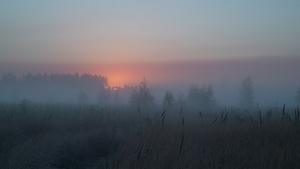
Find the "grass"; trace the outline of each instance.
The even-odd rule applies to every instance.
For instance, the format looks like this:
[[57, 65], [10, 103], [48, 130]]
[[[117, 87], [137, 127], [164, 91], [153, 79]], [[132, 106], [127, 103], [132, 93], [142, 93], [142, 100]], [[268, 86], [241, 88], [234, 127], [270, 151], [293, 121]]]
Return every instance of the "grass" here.
[[14, 169], [29, 168], [73, 168], [107, 168], [111, 169], [142, 168], [160, 168], [165, 169], [172, 168], [255, 168], [300, 168], [300, 133], [299, 108], [294, 110], [284, 107], [280, 109], [259, 110], [252, 112], [233, 109], [212, 113], [190, 110], [182, 107], [172, 110], [143, 110], [143, 108], [115, 107], [103, 107], [96, 105], [36, 105], [25, 102], [21, 104], [0, 104], [0, 168]]

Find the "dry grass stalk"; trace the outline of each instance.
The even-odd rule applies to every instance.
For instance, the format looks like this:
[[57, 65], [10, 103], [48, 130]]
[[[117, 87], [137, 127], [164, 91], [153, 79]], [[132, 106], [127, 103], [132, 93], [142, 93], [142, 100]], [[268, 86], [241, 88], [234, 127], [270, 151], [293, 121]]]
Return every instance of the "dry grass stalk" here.
[[180, 110], [180, 113], [179, 114], [181, 115], [183, 111], [183, 105]]
[[293, 121], [289, 114], [286, 114], [291, 123], [293, 123]]
[[202, 118], [202, 112], [200, 110], [199, 113], [200, 118]]
[[227, 119], [228, 114], [227, 112], [224, 118], [223, 118], [221, 122], [224, 124], [225, 124]]
[[179, 149], [177, 160], [178, 162], [182, 151], [182, 150], [184, 139], [184, 132], [181, 137], [181, 139]]
[[285, 114], [285, 105], [284, 103], [282, 110], [282, 118]]
[[141, 146], [137, 157], [137, 161], [138, 161], [141, 155], [142, 151], [144, 147], [144, 144], [141, 145], [143, 146]]
[[219, 117], [218, 115], [213, 121], [213, 123], [215, 123]]
[[[200, 127], [197, 120], [190, 119], [187, 114], [177, 119], [168, 118], [168, 132], [161, 132], [160, 122], [164, 123], [166, 112], [154, 112], [153, 117], [157, 113], [158, 124], [157, 128], [152, 125], [146, 125], [138, 118], [133, 118], [139, 116], [135, 110], [124, 113], [116, 113], [114, 117], [110, 115], [114, 110], [105, 108], [102, 116], [95, 114], [88, 109], [81, 108], [49, 107], [31, 108], [29, 114], [24, 114], [18, 107], [14, 109], [0, 104], [1, 116], [0, 138], [6, 138], [1, 140], [0, 157], [0, 168], [74, 168], [109, 168], [113, 169], [122, 168], [198, 168], [300, 168], [300, 163], [298, 155], [299, 145], [299, 123], [294, 120], [300, 116], [298, 108], [294, 109], [295, 118], [285, 109], [285, 121], [293, 120], [293, 124], [289, 122], [280, 127], [281, 109], [265, 124], [258, 126], [260, 122], [257, 116], [253, 114], [246, 117], [239, 112], [235, 111], [236, 115], [232, 116], [233, 112], [225, 111], [222, 117], [219, 113], [214, 122], [218, 120], [225, 121], [228, 125], [213, 125], [214, 129], [210, 130], [211, 122], [215, 116], [211, 119], [204, 116], [200, 119], [206, 122]], [[102, 107], [97, 107], [93, 112], [99, 112]], [[230, 119], [236, 118], [240, 121], [235, 122]], [[241, 125], [240, 120], [246, 121]], [[17, 128], [11, 126], [24, 126]], [[82, 110], [82, 114], [76, 113]], [[13, 135], [9, 133], [19, 133]], [[109, 120], [101, 120], [103, 118]]]
[[164, 127], [164, 123], [166, 110], [164, 110], [161, 116], [161, 123], [163, 129]]

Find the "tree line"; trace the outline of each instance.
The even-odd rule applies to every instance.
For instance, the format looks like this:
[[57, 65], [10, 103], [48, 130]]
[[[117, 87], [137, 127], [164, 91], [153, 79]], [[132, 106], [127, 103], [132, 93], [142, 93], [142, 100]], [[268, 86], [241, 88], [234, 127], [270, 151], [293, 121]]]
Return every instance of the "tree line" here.
[[36, 101], [41, 102], [49, 101], [50, 100], [54, 102], [59, 102], [71, 100], [76, 100], [86, 102], [93, 100], [103, 103], [107, 103], [109, 96], [109, 91], [110, 89], [108, 79], [106, 76], [96, 75], [87, 74], [87, 73], [79, 75], [79, 73], [69, 74], [60, 74], [56, 73], [50, 74], [38, 74], [34, 75], [30, 73], [24, 75], [18, 76], [13, 73], [7, 73], [3, 74], [0, 80], [1, 91], [0, 99], [5, 100], [4, 96], [10, 100], [15, 101], [21, 97], [34, 97]]
[[[162, 103], [162, 106], [166, 109], [170, 109], [175, 106], [181, 106], [186, 105], [190, 108], [200, 108], [205, 111], [213, 109], [216, 105], [216, 100], [214, 95], [213, 84], [203, 85], [201, 87], [198, 85], [191, 85], [186, 97], [185, 98], [183, 94], [178, 96], [177, 100], [171, 90], [166, 90]], [[151, 89], [148, 87], [148, 83], [145, 78], [140, 84], [138, 90], [134, 90], [130, 98], [130, 103], [133, 105], [137, 105], [142, 107], [154, 105], [154, 97], [151, 93]], [[243, 80], [241, 87], [239, 91], [240, 95], [239, 101], [241, 106], [245, 108], [250, 109], [254, 108], [254, 98], [255, 100], [254, 94], [255, 92], [253, 82], [250, 76]]]
[[[48, 87], [54, 88], [63, 86], [65, 88], [74, 88], [78, 102], [83, 103], [88, 103], [91, 99], [91, 97], [96, 97], [99, 102], [106, 103], [110, 100], [110, 103], [118, 103], [123, 95], [129, 96], [128, 101], [130, 105], [142, 107], [147, 106], [152, 106], [156, 104], [155, 97], [152, 93], [152, 91], [148, 84], [147, 80], [144, 78], [139, 86], [130, 86], [126, 85], [122, 88], [120, 87], [116, 90], [110, 87], [108, 79], [106, 76], [86, 74], [79, 75], [79, 73], [69, 74], [60, 74], [56, 73], [52, 74], [38, 74], [34, 75], [30, 73], [21, 76], [17, 76], [12, 73], [7, 73], [1, 76], [0, 83], [1, 86], [17, 87], [24, 86], [38, 88], [40, 87], [44, 89]], [[181, 94], [175, 98], [173, 91], [169, 90], [165, 91], [163, 99], [160, 104], [166, 109], [170, 109], [175, 105], [180, 106], [187, 105], [190, 107], [200, 108], [207, 110], [213, 109], [217, 103], [214, 93], [213, 85], [211, 84], [200, 86], [194, 83], [189, 89], [187, 95]], [[249, 76], [242, 81], [239, 91], [239, 103], [242, 108], [255, 108], [255, 93], [253, 79]], [[294, 100], [300, 103], [300, 87]], [[97, 96], [92, 96], [88, 93], [97, 93]]]
[[59, 85], [64, 86], [89, 86], [93, 87], [94, 86], [107, 88], [109, 84], [106, 76], [86, 74], [79, 75], [79, 73], [69, 74], [57, 74], [59, 73], [50, 74], [44, 73], [43, 75], [39, 73], [35, 75], [33, 75], [30, 73], [23, 75], [19, 77], [17, 76], [13, 73], [6, 73], [1, 77], [0, 84], [6, 85], [16, 85], [20, 84], [22, 85], [49, 86], [53, 85], [54, 86]]

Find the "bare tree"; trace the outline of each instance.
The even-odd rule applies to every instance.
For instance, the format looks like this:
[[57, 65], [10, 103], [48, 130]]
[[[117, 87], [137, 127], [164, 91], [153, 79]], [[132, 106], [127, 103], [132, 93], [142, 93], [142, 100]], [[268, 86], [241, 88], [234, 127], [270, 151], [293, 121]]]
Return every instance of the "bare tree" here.
[[254, 92], [255, 94], [253, 82], [251, 77], [249, 76], [243, 80], [242, 85], [240, 91], [239, 89], [240, 95], [239, 99], [241, 106], [243, 106], [245, 108], [253, 108], [254, 106], [254, 98], [255, 100]]

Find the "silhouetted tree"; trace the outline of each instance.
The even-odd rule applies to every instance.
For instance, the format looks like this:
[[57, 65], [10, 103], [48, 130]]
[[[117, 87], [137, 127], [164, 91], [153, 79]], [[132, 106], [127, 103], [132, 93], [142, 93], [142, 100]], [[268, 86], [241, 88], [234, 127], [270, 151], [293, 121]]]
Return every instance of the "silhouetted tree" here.
[[240, 91], [239, 89], [240, 95], [239, 99], [241, 106], [243, 106], [245, 108], [253, 108], [254, 106], [254, 97], [255, 99], [254, 93], [255, 93], [254, 89], [253, 82], [250, 76], [247, 77], [247, 78], [243, 80], [242, 85]]
[[82, 74], [80, 78], [81, 79], [81, 83], [84, 85], [88, 85], [92, 87], [93, 86], [97, 86], [101, 85], [100, 86], [105, 88], [106, 86], [107, 88], [108, 83], [107, 78], [106, 80], [104, 76], [102, 80], [102, 76], [100, 76], [94, 75], [94, 76], [90, 74]]
[[202, 86], [202, 90], [201, 88], [202, 93], [203, 97], [202, 95], [202, 100], [203, 104], [208, 106], [209, 108], [213, 108], [211, 107], [215, 106], [216, 102], [216, 98], [215, 100], [214, 95], [213, 87], [210, 83], [210, 85], [205, 86], [207, 85]]
[[188, 100], [189, 104], [193, 105], [194, 106], [199, 106], [203, 109], [210, 109], [214, 106], [215, 106], [216, 101], [214, 97], [214, 94], [212, 85], [203, 85], [200, 89], [198, 85], [192, 85], [189, 91], [188, 96]]
[[1, 79], [1, 83], [4, 84], [13, 85], [11, 84], [16, 84], [18, 81], [18, 79], [14, 73], [7, 73], [3, 75], [2, 75]]
[[174, 95], [173, 95], [172, 91], [168, 90], [167, 90], [164, 96], [163, 102], [163, 106], [165, 109], [169, 109], [172, 108], [175, 101]]
[[45, 74], [41, 77], [41, 81], [42, 85], [49, 85], [49, 79], [47, 73], [43, 73]]
[[147, 87], [148, 83], [145, 78], [144, 78], [142, 82], [140, 84], [139, 89], [137, 92], [135, 89], [131, 95], [130, 99], [130, 103], [133, 105], [142, 106], [149, 106], [154, 104], [154, 97], [151, 93], [151, 89]]
[[34, 78], [32, 74], [30, 73], [29, 73], [25, 75], [22, 75], [22, 80], [23, 84], [32, 85], [34, 84]]
[[[0, 83], [1, 86], [6, 87], [2, 90], [4, 90], [7, 96], [12, 95], [16, 95], [13, 93], [18, 93], [18, 95], [22, 95], [26, 94], [26, 97], [34, 96], [36, 98], [37, 93], [40, 95], [39, 100], [43, 100], [47, 97], [62, 99], [66, 100], [69, 99], [74, 100], [73, 93], [77, 93], [81, 89], [88, 93], [94, 92], [92, 101], [94, 101], [98, 98], [101, 103], [107, 103], [110, 97], [110, 91], [107, 78], [106, 76], [86, 74], [80, 76], [79, 73], [71, 74], [60, 74], [56, 73], [48, 74], [47, 73], [41, 74], [33, 74], [29, 73], [22, 75], [19, 79], [14, 73], [6, 73], [1, 76]], [[77, 99], [84, 103], [84, 99], [85, 100], [82, 93], [79, 93], [80, 96], [75, 97], [75, 101]], [[11, 85], [16, 85], [14, 89], [10, 88]]]

